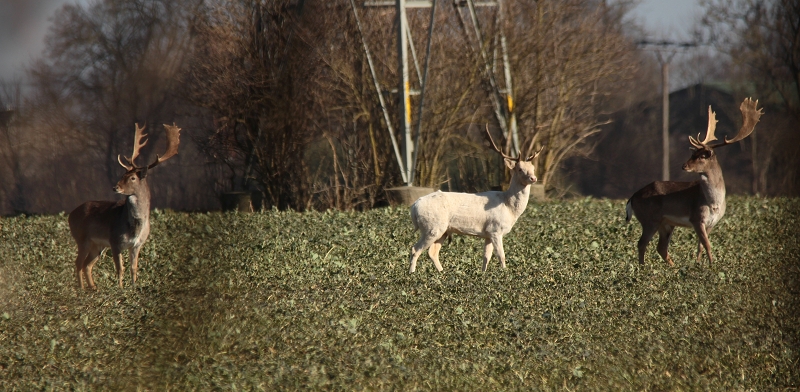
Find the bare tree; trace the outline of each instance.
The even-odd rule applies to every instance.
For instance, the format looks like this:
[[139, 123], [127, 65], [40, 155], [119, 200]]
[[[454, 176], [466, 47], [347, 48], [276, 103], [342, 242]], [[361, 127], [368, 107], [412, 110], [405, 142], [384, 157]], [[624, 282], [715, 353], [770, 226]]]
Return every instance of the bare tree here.
[[779, 0], [772, 2], [746, 0], [724, 1], [718, 0], [708, 0], [704, 2], [705, 12], [701, 29], [698, 33], [715, 45], [717, 49], [728, 57], [731, 66], [742, 76], [747, 76], [762, 92], [773, 94], [768, 98], [784, 105], [786, 112], [790, 113], [800, 120], [800, 101], [798, 97], [800, 90], [800, 3], [793, 0]]
[[757, 92], [768, 111], [772, 113], [773, 121], [769, 126], [774, 127], [772, 132], [763, 135], [755, 134], [750, 144], [753, 166], [753, 192], [765, 194], [785, 194], [796, 195], [800, 193], [800, 160], [795, 147], [800, 140], [795, 124], [800, 120], [800, 2], [793, 0], [780, 0], [769, 2], [746, 0], [709, 0], [704, 2], [705, 15], [696, 33], [712, 44], [722, 55], [716, 65], [728, 70], [727, 78], [731, 80], [738, 96], [748, 96]]
[[[66, 122], [75, 132], [73, 136], [98, 145], [107, 163], [115, 160], [114, 153], [116, 145], [127, 139], [119, 137], [128, 133], [129, 124], [136, 120], [153, 120], [165, 112], [170, 89], [174, 86], [172, 77], [183, 63], [182, 49], [186, 44], [185, 19], [181, 17], [185, 6], [184, 2], [164, 1], [129, 1], [107, 0], [87, 8], [77, 5], [67, 5], [60, 12], [48, 36], [45, 57], [34, 65], [30, 71], [36, 91], [34, 103], [43, 106], [59, 106], [64, 100], [73, 104], [51, 121], [62, 125]], [[118, 173], [108, 173], [109, 179], [116, 179]]]
[[[383, 188], [400, 182], [385, 122], [397, 123], [397, 95], [386, 89], [397, 81], [392, 8], [363, 10], [364, 30], [357, 28], [350, 1], [308, 2], [301, 0], [172, 1], [106, 0], [87, 6], [70, 5], [62, 9], [51, 31], [45, 57], [30, 68], [34, 94], [25, 106], [26, 123], [42, 141], [37, 146], [59, 145], [61, 151], [83, 150], [63, 158], [91, 170], [66, 173], [62, 165], [46, 164], [54, 158], [38, 153], [35, 174], [60, 180], [59, 195], [40, 194], [41, 206], [56, 196], [63, 210], [86, 198], [100, 198], [96, 187], [83, 189], [83, 183], [113, 182], [117, 177], [113, 152], [126, 148], [128, 124], [178, 121], [185, 125], [187, 144], [181, 160], [197, 153], [191, 142], [200, 142], [213, 163], [204, 171], [177, 169], [163, 181], [192, 181], [200, 176], [211, 179], [213, 186], [187, 185], [191, 189], [208, 188], [207, 199], [217, 192], [238, 190], [263, 192], [267, 206], [298, 209], [319, 208], [366, 209], [384, 200]], [[546, 151], [539, 160], [542, 182], [549, 183], [563, 158], [584, 151], [586, 137], [599, 131], [612, 85], [636, 65], [621, 31], [626, 2], [611, 5], [590, 0], [510, 2], [502, 16], [490, 7], [477, 10], [480, 29], [462, 13], [464, 3], [440, 2], [442, 11], [437, 14], [424, 113], [416, 112], [420, 97], [413, 96], [414, 120], [421, 119], [416, 178], [419, 185], [440, 186], [451, 178], [465, 190], [477, 190], [500, 181], [491, 179], [500, 163], [485, 155], [481, 131], [486, 121], [503, 128], [497, 120], [501, 94], [513, 93], [513, 104], [501, 109], [517, 116], [524, 153], [543, 145]], [[427, 31], [429, 13], [417, 10], [407, 13], [412, 32]], [[506, 64], [515, 77], [514, 87], [505, 92], [499, 75]], [[383, 90], [377, 92], [361, 41], [373, 50], [375, 78]], [[410, 40], [418, 50], [427, 44], [425, 35], [414, 33]], [[500, 32], [508, 38], [508, 59], [501, 56]], [[389, 117], [383, 115], [378, 97], [385, 96]], [[422, 75], [412, 71], [412, 83], [419, 87]], [[155, 185], [154, 201], [160, 200]]]
[[23, 133], [21, 129], [18, 112], [20, 108], [21, 96], [21, 84], [17, 82], [0, 84], [0, 213], [15, 211], [27, 211], [25, 196], [25, 180], [22, 165], [22, 158], [21, 153], [24, 149]]
[[367, 40], [374, 57], [385, 61], [387, 54], [385, 45], [375, 45], [374, 38], [383, 36], [389, 31], [369, 30], [371, 27], [380, 26], [375, 16], [368, 13], [361, 15], [362, 21], [369, 31], [363, 34], [358, 29], [351, 6], [347, 1], [329, 3], [312, 3], [308, 5], [307, 15], [327, 15], [324, 19], [314, 19], [315, 29], [305, 29], [304, 41], [318, 58], [323, 69], [314, 81], [313, 98], [315, 104], [310, 111], [310, 120], [313, 125], [316, 141], [307, 154], [312, 175], [310, 179], [314, 197], [315, 208], [360, 209], [370, 208], [385, 198], [383, 189], [399, 180], [399, 173], [391, 154], [391, 143], [385, 127], [384, 119], [361, 40]]
[[514, 37], [513, 31], [524, 31], [529, 34], [517, 34], [518, 38], [510, 43], [513, 52], [512, 65], [516, 75], [515, 88], [521, 143], [524, 155], [539, 145], [545, 149], [539, 164], [542, 182], [546, 187], [553, 180], [560, 163], [571, 155], [586, 153], [582, 148], [587, 138], [601, 131], [600, 126], [607, 123], [607, 100], [615, 90], [615, 83], [631, 74], [637, 65], [633, 44], [623, 35], [621, 19], [628, 8], [626, 3], [617, 3], [613, 6], [589, 1], [573, 0], [565, 1], [517, 2], [509, 13], [516, 15], [504, 26], [509, 37]]
[[[633, 55], [635, 49], [624, 36], [622, 18], [629, 4], [623, 1], [610, 6], [593, 1], [573, 1], [503, 2], [505, 9], [501, 14], [500, 7], [477, 8], [475, 19], [458, 3], [443, 2], [442, 10], [436, 16], [436, 28], [433, 36], [430, 74], [425, 90], [425, 113], [412, 113], [413, 118], [422, 117], [416, 180], [420, 185], [437, 187], [449, 178], [449, 166], [472, 166], [471, 172], [487, 164], [482, 144], [483, 123], [489, 122], [507, 130], [511, 125], [497, 123], [509, 121], [496, 113], [515, 114], [518, 122], [523, 156], [535, 147], [545, 146], [545, 152], [540, 159], [543, 183], [549, 183], [563, 158], [588, 151], [587, 138], [600, 131], [599, 126], [606, 122], [602, 116], [616, 82], [630, 74], [637, 64]], [[427, 31], [429, 12], [408, 10], [410, 31]], [[396, 80], [394, 54], [386, 53], [391, 60], [378, 67], [385, 80]], [[392, 39], [379, 35], [385, 31], [372, 29], [365, 35], [379, 37], [385, 46]], [[514, 79], [513, 88], [505, 85], [504, 68], [507, 64]], [[416, 49], [426, 45], [425, 35], [417, 34], [412, 41]], [[364, 11], [375, 17], [390, 21], [393, 15], [377, 11]], [[510, 139], [501, 142], [506, 152], [512, 154]], [[420, 76], [412, 71], [411, 82], [419, 87]], [[504, 42], [507, 38], [508, 65], [502, 55]], [[420, 97], [412, 97], [412, 106], [416, 108]]]
[[250, 179], [255, 178], [265, 194], [267, 205], [283, 208], [303, 209], [308, 204], [309, 192], [305, 179], [308, 175], [303, 157], [310, 140], [306, 111], [313, 106], [310, 92], [311, 82], [321, 72], [313, 56], [306, 56], [309, 47], [294, 35], [303, 33], [297, 26], [302, 9], [302, 2], [282, 1], [268, 2], [243, 0], [232, 2], [212, 2], [202, 10], [193, 26], [196, 38], [191, 66], [184, 78], [187, 88], [187, 97], [196, 104], [210, 110], [214, 114], [216, 129], [207, 146], [218, 159], [229, 164], [234, 173], [234, 177], [227, 190], [250, 190]]
[[[471, 172], [464, 165], [470, 166], [474, 169], [488, 160], [495, 161], [498, 167], [505, 166], [492, 154], [486, 154], [486, 148], [482, 145], [484, 124], [488, 122], [497, 124], [493, 114], [490, 94], [494, 94], [485, 73], [485, 64], [480, 54], [480, 47], [471, 37], [471, 32], [457, 7], [443, 7], [436, 22], [438, 34], [433, 35], [431, 64], [426, 89], [425, 113], [414, 113], [423, 117], [418, 149], [417, 179], [422, 186], [437, 187], [444, 182], [452, 162], [457, 165], [459, 176], [469, 176], [465, 171]], [[416, 31], [425, 31], [427, 24], [422, 22], [427, 15], [415, 13]], [[494, 14], [488, 10], [480, 10], [480, 20], [494, 20]], [[421, 48], [425, 41], [420, 39], [415, 45]], [[497, 29], [488, 29], [487, 33], [489, 37]]]
[[[47, 165], [53, 154], [41, 154], [31, 157], [30, 164], [42, 168], [31, 173], [42, 181], [37, 183], [57, 184], [55, 193], [49, 189], [30, 190], [26, 197], [34, 201], [36, 212], [48, 212], [69, 209], [82, 199], [103, 197], [102, 188], [83, 186], [88, 183], [114, 183], [119, 174], [115, 164], [115, 152], [129, 144], [128, 129], [132, 122], [151, 123], [174, 121], [180, 105], [171, 93], [176, 86], [174, 77], [182, 66], [188, 37], [186, 33], [187, 19], [196, 0], [176, 1], [106, 0], [88, 5], [66, 5], [59, 11], [47, 36], [44, 56], [29, 67], [28, 71], [31, 88], [20, 113], [25, 119], [30, 136], [42, 139], [41, 147], [50, 151], [65, 151], [65, 161], [83, 170], [67, 170], [62, 164]], [[171, 189], [164, 194], [154, 191], [155, 205], [173, 199], [172, 208], [193, 208], [189, 205], [178, 206]], [[180, 169], [175, 171], [174, 178], [182, 178]], [[161, 178], [166, 184], [170, 178]]]

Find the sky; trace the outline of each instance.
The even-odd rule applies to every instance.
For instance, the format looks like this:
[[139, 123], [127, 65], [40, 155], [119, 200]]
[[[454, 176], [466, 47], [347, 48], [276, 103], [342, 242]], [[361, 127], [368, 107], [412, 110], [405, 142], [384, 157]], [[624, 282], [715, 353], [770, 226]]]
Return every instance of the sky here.
[[[41, 55], [44, 48], [44, 39], [51, 21], [57, 10], [67, 3], [75, 3], [88, 4], [91, 0], [0, 0], [0, 82], [23, 78], [25, 66]], [[700, 13], [699, 0], [641, 0], [640, 4], [633, 10], [631, 17], [638, 18], [650, 34], [650, 39], [663, 39], [680, 40], [689, 38], [688, 31]]]
[[647, 38], [659, 40], [661, 39], [676, 40], [687, 40], [690, 38], [689, 31], [695, 23], [701, 16], [702, 9], [699, 4], [699, 0], [642, 0], [639, 5], [634, 8], [630, 16], [639, 19], [641, 23], [652, 36]]
[[[75, 3], [77, 0], [0, 0], [0, 80], [10, 80], [23, 77], [23, 68], [35, 58], [41, 55], [44, 48], [44, 39], [52, 18], [58, 9], [67, 3]], [[78, 0], [83, 3], [88, 3], [88, 0]]]

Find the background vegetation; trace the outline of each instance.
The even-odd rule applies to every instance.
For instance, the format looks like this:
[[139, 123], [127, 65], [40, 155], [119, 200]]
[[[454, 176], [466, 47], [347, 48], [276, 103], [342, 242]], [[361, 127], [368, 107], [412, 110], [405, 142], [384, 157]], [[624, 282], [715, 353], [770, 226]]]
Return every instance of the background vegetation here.
[[[115, 156], [130, 153], [134, 121], [148, 126], [150, 140], [141, 160], [153, 160], [164, 144], [159, 124], [176, 122], [184, 129], [180, 155], [150, 178], [154, 207], [193, 211], [218, 209], [221, 192], [252, 191], [261, 195], [267, 208], [364, 210], [386, 203], [385, 187], [402, 185], [386, 125], [398, 126], [394, 7], [357, 7], [364, 31], [357, 29], [351, 1], [254, 0], [96, 0], [84, 5], [66, 5], [54, 16], [45, 51], [28, 66], [25, 81], [0, 81], [0, 214], [68, 212], [86, 200], [107, 199], [120, 173]], [[660, 109], [646, 103], [658, 101], [660, 73], [653, 55], [635, 44], [648, 36], [629, 16], [633, 0], [503, 1], [501, 7], [477, 7], [478, 33], [465, 7], [438, 0], [424, 113], [418, 113], [419, 95], [412, 95], [413, 119], [422, 121], [415, 184], [457, 191], [480, 191], [504, 185], [503, 165], [483, 144], [483, 125], [489, 123], [499, 144], [511, 148], [499, 131], [513, 112], [519, 127], [522, 151], [545, 147], [537, 163], [537, 175], [554, 197], [568, 192], [616, 197], [582, 170], [598, 162], [620, 162], [621, 172], [633, 184], [618, 192], [629, 194], [658, 176], [646, 170], [659, 147]], [[683, 85], [712, 84], [723, 85], [734, 103], [753, 95], [765, 106], [770, 126], [762, 126], [736, 150], [746, 170], [725, 173], [748, 186], [744, 193], [799, 196], [798, 132], [800, 77], [798, 53], [800, 9], [795, 1], [704, 1], [705, 19], [697, 25], [697, 42], [706, 45], [673, 70]], [[411, 89], [419, 89], [430, 14], [426, 8], [407, 12], [418, 61], [411, 66]], [[362, 44], [369, 46], [390, 117], [384, 118]], [[614, 150], [592, 153], [599, 138], [611, 133], [610, 119], [623, 128], [613, 140]], [[675, 137], [684, 141], [704, 128], [680, 127], [673, 120]], [[564, 165], [573, 157], [588, 158], [582, 166]], [[674, 104], [674, 119], [692, 115]], [[503, 70], [508, 65], [513, 83], [507, 83]]]
[[98, 292], [78, 292], [73, 274], [74, 248], [64, 215], [1, 218], [0, 227], [0, 390], [64, 389], [235, 390], [337, 389], [480, 390], [580, 389], [585, 390], [767, 390], [800, 388], [800, 275], [800, 199], [730, 197], [726, 217], [710, 236], [718, 262], [710, 267], [694, 262], [695, 238], [689, 230], [676, 231], [671, 249], [677, 267], [668, 269], [651, 246], [644, 267], [634, 261], [639, 225], [623, 223], [623, 201], [589, 199], [531, 204], [505, 242], [509, 268], [501, 270], [495, 257], [487, 273], [480, 273], [482, 240], [457, 236], [442, 249], [443, 274], [438, 274], [426, 256], [415, 274], [407, 274], [408, 250], [415, 240], [407, 209], [382, 208], [363, 212], [268, 212], [252, 214], [182, 213], [160, 210], [152, 214], [153, 235], [142, 250], [139, 285], [120, 289], [114, 286], [113, 264], [107, 255], [95, 270]]

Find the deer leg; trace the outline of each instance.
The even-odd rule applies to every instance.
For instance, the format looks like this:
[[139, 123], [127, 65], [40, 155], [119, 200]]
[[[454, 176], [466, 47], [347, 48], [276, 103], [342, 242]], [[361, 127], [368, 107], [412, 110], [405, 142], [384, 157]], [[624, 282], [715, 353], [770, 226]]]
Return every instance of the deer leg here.
[[[504, 251], [502, 239], [502, 236], [496, 236], [491, 238], [492, 243], [494, 250], [498, 257], [500, 262], [501, 268], [505, 269], [506, 267]], [[484, 270], [485, 272], [485, 267]]]
[[440, 273], [443, 269], [439, 261], [439, 253], [444, 241], [448, 238], [447, 233], [433, 243], [429, 249], [428, 254], [431, 259], [432, 259], [436, 269], [437, 269]]
[[709, 262], [710, 267], [713, 261], [713, 257], [711, 251], [711, 246], [710, 242], [708, 238], [708, 234], [704, 223], [700, 222], [693, 225], [698, 236], [698, 240], [704, 247], [708, 256]]
[[668, 248], [674, 228], [675, 227], [664, 223], [664, 225], [660, 226], [658, 230], [659, 234], [659, 240], [657, 246], [657, 250], [660, 256], [667, 262], [670, 267], [675, 266], [671, 258], [668, 253]]
[[84, 284], [83, 269], [84, 271], [85, 260], [88, 256], [89, 246], [85, 245], [83, 246], [79, 246], [78, 253], [75, 262], [75, 271], [78, 282], [81, 290], [85, 288]]
[[84, 259], [83, 268], [85, 272], [88, 285], [89, 289], [96, 289], [95, 283], [93, 279], [92, 271], [94, 266], [99, 259], [102, 252], [102, 248], [96, 246], [92, 246], [89, 251], [86, 258]]
[[646, 251], [648, 245], [652, 238], [658, 230], [658, 226], [643, 225], [642, 226], [643, 230], [642, 234], [638, 242], [638, 250], [639, 262], [642, 266], [644, 263], [644, 258]]
[[702, 242], [698, 235], [697, 241], [697, 245], [696, 262], [699, 263], [701, 262], [702, 250], [702, 246], [703, 248]]
[[493, 249], [493, 244], [491, 238], [487, 238], [485, 239], [485, 243], [482, 272], [483, 271], [484, 273], [487, 269], [489, 261], [492, 255]]
[[410, 261], [410, 265], [409, 272], [411, 273], [415, 272], [417, 260], [423, 251], [431, 246], [438, 238], [442, 237], [443, 233], [436, 234], [436, 233], [430, 231], [426, 232], [421, 230], [421, 234], [420, 238], [417, 243], [413, 246], [411, 250]]
[[129, 260], [131, 271], [132, 283], [134, 287], [137, 279], [138, 271], [138, 257], [140, 249], [140, 245], [129, 250]]
[[121, 251], [122, 250], [118, 249], [112, 248], [112, 256], [114, 260], [116, 273], [117, 275], [119, 287], [122, 288], [123, 286], [123, 278], [124, 268]]

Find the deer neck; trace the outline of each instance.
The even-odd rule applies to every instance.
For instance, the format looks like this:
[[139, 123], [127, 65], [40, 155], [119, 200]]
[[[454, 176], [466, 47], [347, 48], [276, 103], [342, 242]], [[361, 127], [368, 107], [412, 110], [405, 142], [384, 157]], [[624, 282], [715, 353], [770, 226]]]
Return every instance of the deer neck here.
[[713, 162], [709, 170], [700, 173], [700, 180], [701, 188], [706, 199], [712, 208], [722, 206], [724, 209], [726, 192], [724, 180], [722, 173], [721, 168], [717, 162]]
[[506, 205], [510, 208], [515, 216], [518, 217], [523, 213], [528, 203], [530, 192], [530, 185], [522, 184], [516, 176], [514, 176], [508, 189], [502, 194]]
[[140, 184], [140, 188], [132, 194], [127, 196], [126, 201], [128, 221], [132, 226], [141, 226], [145, 222], [149, 222], [150, 202], [150, 193], [147, 184], [144, 178]]

